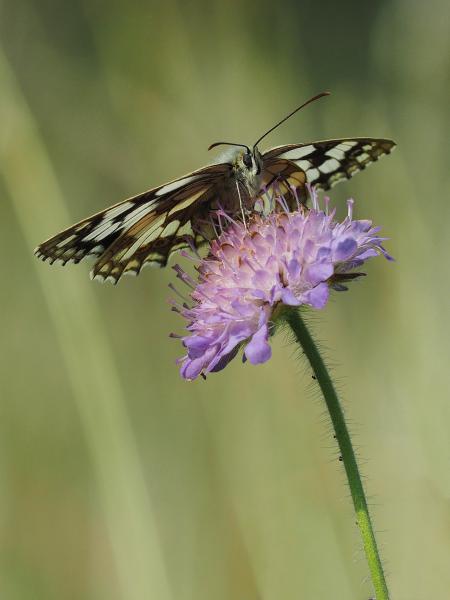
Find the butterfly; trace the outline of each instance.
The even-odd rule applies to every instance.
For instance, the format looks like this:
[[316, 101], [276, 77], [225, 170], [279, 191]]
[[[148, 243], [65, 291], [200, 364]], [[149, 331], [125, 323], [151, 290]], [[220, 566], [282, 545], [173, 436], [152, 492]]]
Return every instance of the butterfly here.
[[212, 216], [219, 208], [231, 216], [244, 219], [255, 210], [255, 204], [263, 193], [282, 194], [288, 206], [294, 209], [297, 202], [306, 202], [308, 185], [325, 191], [344, 179], [348, 179], [382, 156], [390, 153], [395, 146], [393, 140], [370, 138], [347, 138], [277, 146], [265, 152], [259, 152], [258, 144], [273, 130], [310, 102], [329, 94], [325, 91], [304, 103], [260, 137], [251, 148], [246, 145], [227, 142], [215, 142], [209, 149], [222, 145], [229, 147], [214, 163], [172, 181], [120, 202], [79, 222], [39, 245], [34, 253], [45, 262], [77, 263], [90, 256], [96, 260], [90, 275], [92, 279], [117, 283], [124, 274], [138, 275], [145, 265], [164, 267], [171, 254], [188, 246], [197, 247], [216, 235]]

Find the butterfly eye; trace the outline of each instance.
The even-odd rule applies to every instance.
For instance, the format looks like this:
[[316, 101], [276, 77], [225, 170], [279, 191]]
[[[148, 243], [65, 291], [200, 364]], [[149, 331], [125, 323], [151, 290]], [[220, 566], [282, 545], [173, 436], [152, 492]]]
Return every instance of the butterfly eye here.
[[250, 153], [246, 153], [243, 157], [244, 166], [250, 169], [253, 165], [252, 157]]

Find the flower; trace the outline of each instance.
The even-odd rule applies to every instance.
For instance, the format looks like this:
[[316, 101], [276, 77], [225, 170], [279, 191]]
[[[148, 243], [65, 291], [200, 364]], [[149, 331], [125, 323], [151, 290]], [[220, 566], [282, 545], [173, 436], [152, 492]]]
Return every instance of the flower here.
[[347, 290], [345, 283], [365, 273], [355, 272], [367, 259], [381, 254], [392, 260], [381, 244], [385, 238], [378, 237], [379, 227], [373, 227], [370, 220], [352, 220], [353, 199], [348, 201], [348, 216], [340, 223], [334, 220], [335, 209], [330, 214], [328, 208], [329, 200], [325, 199], [325, 210], [320, 210], [316, 194], [312, 192], [312, 209], [301, 207], [295, 212], [289, 212], [282, 202], [284, 210], [264, 216], [255, 213], [247, 224], [233, 221], [220, 210], [217, 218], [225, 217], [231, 224], [211, 244], [209, 255], [197, 265], [198, 281], [193, 280], [178, 264], [174, 267], [178, 277], [191, 287], [190, 303], [174, 307], [188, 322], [187, 329], [189, 334], [180, 338], [188, 353], [179, 360], [181, 376], [188, 380], [223, 369], [237, 353], [240, 347], [244, 346], [244, 359], [253, 364], [265, 363], [271, 356], [268, 334], [282, 306], [295, 307], [306, 305], [316, 309], [323, 309], [328, 301], [330, 288], [340, 291]]

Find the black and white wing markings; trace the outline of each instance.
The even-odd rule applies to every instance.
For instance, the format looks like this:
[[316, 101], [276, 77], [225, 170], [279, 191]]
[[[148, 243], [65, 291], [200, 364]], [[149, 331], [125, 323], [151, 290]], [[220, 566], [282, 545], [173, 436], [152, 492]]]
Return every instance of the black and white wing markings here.
[[274, 148], [263, 154], [264, 168], [269, 173], [265, 178], [267, 182], [271, 180], [274, 173], [279, 169], [279, 178], [289, 186], [299, 186], [302, 193], [305, 183], [313, 185], [319, 189], [326, 190], [343, 180], [348, 179], [374, 162], [382, 156], [389, 154], [396, 145], [392, 140], [369, 138], [349, 138], [347, 139], [328, 140], [301, 144], [286, 145]]
[[123, 201], [76, 224], [44, 242], [36, 248], [35, 254], [44, 261], [65, 263], [72, 262], [78, 263], [86, 257], [98, 258], [91, 272], [92, 277], [102, 281], [109, 280], [116, 283], [124, 273], [138, 274], [144, 265], [164, 266], [172, 252], [188, 245], [185, 237], [189, 235], [197, 246], [203, 237], [193, 232], [191, 219], [198, 210], [200, 205], [207, 204], [216, 197], [216, 184], [230, 174], [230, 165], [225, 163], [208, 166], [183, 177]]

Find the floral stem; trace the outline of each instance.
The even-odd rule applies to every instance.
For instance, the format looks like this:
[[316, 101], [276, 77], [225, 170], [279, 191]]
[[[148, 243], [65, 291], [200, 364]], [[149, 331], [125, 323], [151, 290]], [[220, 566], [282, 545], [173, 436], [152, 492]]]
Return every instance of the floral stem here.
[[332, 422], [346, 474], [356, 514], [357, 522], [361, 532], [365, 552], [377, 600], [389, 600], [389, 594], [367, 504], [366, 498], [350, 436], [339, 400], [329, 373], [315, 343], [298, 310], [289, 310], [285, 316], [286, 320], [293, 332], [296, 340], [301, 346], [310, 364], [322, 392]]

